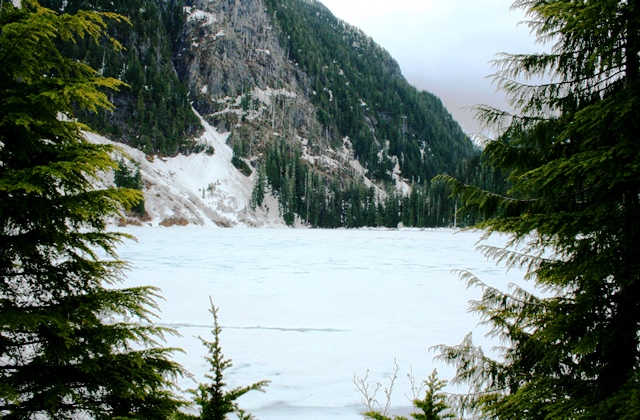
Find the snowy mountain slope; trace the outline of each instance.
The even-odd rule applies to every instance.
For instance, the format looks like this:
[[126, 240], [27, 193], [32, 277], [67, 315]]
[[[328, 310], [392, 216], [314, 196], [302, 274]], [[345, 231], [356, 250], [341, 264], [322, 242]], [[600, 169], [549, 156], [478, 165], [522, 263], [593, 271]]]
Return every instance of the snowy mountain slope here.
[[[200, 116], [205, 132], [196, 142], [214, 150], [213, 154], [203, 152], [187, 155], [179, 154], [174, 157], [147, 156], [142, 151], [93, 133], [85, 133], [88, 140], [95, 143], [112, 144], [120, 148], [124, 157], [137, 163], [142, 177], [146, 216], [141, 220], [130, 215], [124, 220], [114, 220], [113, 224], [142, 224], [150, 226], [182, 226], [186, 225], [228, 227], [286, 227], [277, 198], [268, 191], [262, 206], [252, 210], [250, 204], [251, 197], [257, 175], [255, 168], [250, 176], [245, 176], [231, 163], [233, 152], [226, 142], [230, 133], [220, 133]], [[386, 193], [366, 177], [366, 171], [354, 157], [349, 142], [346, 138], [343, 147], [331, 152], [332, 158], [326, 155], [318, 156], [309, 153], [308, 148], [304, 148], [304, 159], [311, 162], [322, 160], [324, 165], [334, 167], [351, 167], [367, 186], [375, 187], [378, 196], [384, 199]], [[399, 189], [410, 192], [410, 186], [398, 177], [397, 184]], [[301, 223], [296, 223], [295, 227], [301, 227]], [[113, 183], [112, 177], [106, 182]]]
[[[91, 133], [85, 135], [90, 142], [116, 144], [128, 158], [138, 163], [144, 185], [143, 190], [147, 215], [143, 223], [152, 226], [192, 225], [228, 227], [242, 226], [251, 227], [286, 226], [278, 212], [277, 199], [267, 194], [264, 205], [254, 211], [250, 209], [250, 199], [254, 184], [255, 172], [249, 177], [242, 174], [231, 163], [232, 151], [225, 141], [229, 133], [221, 134], [204, 121], [205, 133], [198, 139], [199, 143], [212, 146], [215, 151], [213, 155], [202, 152], [186, 156], [180, 154], [174, 157], [147, 156], [141, 151], [122, 144], [113, 142], [101, 136]], [[129, 219], [126, 223], [139, 223]]]

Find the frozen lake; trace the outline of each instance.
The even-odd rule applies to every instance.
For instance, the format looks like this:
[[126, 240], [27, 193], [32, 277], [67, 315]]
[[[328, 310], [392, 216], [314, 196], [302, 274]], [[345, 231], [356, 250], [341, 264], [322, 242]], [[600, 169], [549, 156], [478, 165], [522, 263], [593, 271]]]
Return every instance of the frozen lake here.
[[[474, 331], [474, 341], [487, 349], [493, 345], [484, 338], [484, 330], [477, 327], [478, 316], [467, 313], [469, 299], [480, 298], [480, 289], [468, 289], [451, 270], [467, 268], [487, 283], [505, 290], [508, 282], [521, 282], [522, 275], [486, 260], [474, 247], [480, 233], [449, 230], [329, 230], [283, 229], [127, 228], [140, 242], [127, 242], [118, 248], [120, 257], [132, 264], [125, 286], [152, 285], [162, 288], [161, 317], [158, 323], [176, 328], [183, 337], [170, 339], [167, 345], [183, 348], [188, 354], [175, 357], [201, 382], [209, 368], [205, 360], [206, 350], [194, 336], [211, 339], [211, 316], [208, 311], [210, 295], [219, 310], [219, 320], [222, 327], [221, 343], [224, 355], [233, 360], [234, 366], [225, 372], [229, 386], [247, 385], [263, 379], [272, 381], [265, 393], [252, 392], [239, 399], [240, 406], [262, 420], [299, 419], [362, 419], [361, 394], [353, 383], [354, 374], [363, 378], [369, 368], [369, 381], [387, 383], [396, 359], [400, 367], [391, 405], [401, 409], [409, 406], [410, 385], [406, 376], [411, 367], [417, 379], [423, 380], [437, 367], [441, 379], [449, 379], [453, 369], [433, 361], [434, 353], [428, 349], [435, 344], [458, 344], [468, 332]], [[195, 381], [183, 380], [180, 385], [186, 388], [196, 387]]]

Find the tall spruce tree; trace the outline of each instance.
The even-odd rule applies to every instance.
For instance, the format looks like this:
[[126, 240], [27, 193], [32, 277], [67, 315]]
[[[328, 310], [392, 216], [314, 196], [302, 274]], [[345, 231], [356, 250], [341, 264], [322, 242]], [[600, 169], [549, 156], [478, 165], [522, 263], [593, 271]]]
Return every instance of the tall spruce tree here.
[[[99, 39], [104, 33], [107, 19], [122, 20], [119, 15], [82, 11], [72, 14], [57, 14], [40, 6], [35, 0], [22, 0], [20, 7], [4, 0], [0, 14], [0, 414], [5, 419], [42, 418], [69, 418], [81, 415], [93, 418], [166, 418], [183, 403], [172, 394], [172, 380], [182, 369], [169, 358], [173, 350], [158, 347], [155, 342], [168, 330], [150, 325], [158, 290], [151, 287], [116, 289], [126, 264], [116, 258], [115, 247], [125, 236], [106, 231], [105, 218], [140, 200], [140, 193], [134, 190], [94, 187], [101, 174], [118, 166], [110, 157], [111, 147], [87, 143], [82, 134], [84, 127], [73, 119], [74, 106], [89, 110], [111, 107], [101, 88], [116, 88], [121, 84], [116, 80], [102, 77], [84, 63], [62, 56], [56, 48], [57, 42], [73, 42], [81, 38]], [[126, 317], [143, 322], [130, 323]]]
[[[468, 339], [459, 346], [440, 346], [441, 357], [457, 366], [456, 382], [470, 382], [475, 392], [470, 399], [486, 418], [530, 419], [555, 418], [640, 418], [640, 144], [640, 0], [517, 0], [512, 6], [527, 11], [530, 25], [540, 41], [554, 43], [550, 53], [525, 55], [503, 54], [497, 61], [496, 82], [510, 97], [516, 115], [481, 106], [480, 118], [500, 128], [501, 136], [486, 147], [485, 154], [492, 166], [510, 173], [511, 190], [504, 196], [449, 179], [455, 193], [464, 198], [467, 210], [477, 211], [488, 218], [477, 226], [492, 232], [506, 232], [513, 239], [507, 249], [483, 248], [487, 255], [512, 267], [520, 265], [545, 293], [542, 298], [516, 287], [507, 293], [488, 287], [469, 272], [462, 275], [471, 284], [481, 284], [485, 291], [481, 300], [471, 304], [504, 343], [501, 360], [492, 360]], [[532, 84], [535, 76], [548, 76], [548, 82]]]

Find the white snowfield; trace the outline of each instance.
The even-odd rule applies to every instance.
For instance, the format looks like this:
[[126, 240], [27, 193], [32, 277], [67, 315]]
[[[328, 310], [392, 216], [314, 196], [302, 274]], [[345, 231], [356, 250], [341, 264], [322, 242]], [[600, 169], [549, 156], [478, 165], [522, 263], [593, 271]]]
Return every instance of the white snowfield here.
[[[411, 370], [419, 383], [437, 367], [440, 379], [451, 379], [453, 369], [434, 361], [430, 347], [439, 344], [457, 345], [472, 330], [475, 341], [491, 354], [493, 343], [484, 337], [486, 330], [477, 326], [479, 318], [467, 312], [469, 300], [480, 298], [480, 289], [468, 289], [451, 270], [469, 269], [489, 284], [505, 290], [508, 281], [522, 283], [522, 273], [504, 270], [474, 251], [480, 233], [449, 230], [366, 230], [169, 228], [127, 227], [126, 231], [136, 236], [140, 242], [128, 242], [119, 248], [120, 257], [133, 265], [124, 285], [153, 285], [162, 288], [161, 314], [157, 324], [174, 327], [183, 337], [170, 337], [166, 345], [183, 348], [187, 352], [176, 357], [194, 376], [181, 381], [181, 388], [195, 388], [196, 382], [203, 382], [209, 367], [205, 360], [206, 350], [194, 336], [211, 339], [212, 318], [208, 311], [210, 295], [218, 308], [223, 352], [234, 364], [225, 377], [229, 387], [249, 385], [260, 380], [271, 380], [266, 393], [252, 392], [239, 399], [240, 406], [263, 420], [300, 419], [360, 419], [365, 407], [360, 403], [362, 396], [353, 382], [354, 374], [363, 379], [368, 370], [371, 390], [377, 381], [387, 388], [395, 359], [400, 367], [391, 398], [395, 413], [407, 415], [410, 410], [411, 389], [407, 375]], [[384, 406], [385, 398], [382, 388], [376, 396]]]

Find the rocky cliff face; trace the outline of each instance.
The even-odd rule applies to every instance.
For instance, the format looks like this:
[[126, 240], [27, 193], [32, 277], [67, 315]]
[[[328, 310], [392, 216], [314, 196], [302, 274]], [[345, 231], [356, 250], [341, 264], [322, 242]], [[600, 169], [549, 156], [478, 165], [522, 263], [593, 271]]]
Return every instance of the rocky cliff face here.
[[274, 87], [283, 82], [290, 87], [289, 81], [293, 79], [294, 71], [287, 61], [278, 41], [274, 36], [272, 23], [261, 0], [238, 0], [234, 1], [222, 0], [196, 0], [186, 6], [186, 24], [181, 46], [179, 63], [181, 76], [190, 90], [199, 97], [198, 106], [202, 108], [209, 107], [214, 110], [210, 100], [227, 96], [236, 97], [242, 95], [255, 86], [263, 89]]
[[305, 75], [290, 61], [281, 46], [273, 23], [262, 0], [196, 0], [185, 6], [186, 23], [177, 61], [179, 74], [191, 93], [195, 109], [208, 121], [222, 130], [232, 131], [239, 124], [248, 123], [259, 129], [261, 125], [274, 131], [281, 131], [284, 126], [300, 137], [308, 137], [312, 134], [315, 121], [315, 110], [306, 97]]
[[[425, 92], [419, 92], [405, 80], [396, 61], [363, 32], [337, 19], [317, 0], [187, 0], [183, 7], [184, 20], [174, 60], [179, 77], [188, 90], [193, 106], [207, 122], [222, 132], [228, 132], [227, 144], [233, 149], [235, 167], [253, 178], [257, 185], [251, 207], [261, 207], [262, 185], [278, 200], [281, 213], [289, 225], [298, 222], [324, 227], [376, 225], [395, 226], [401, 221], [410, 225], [441, 224], [441, 214], [452, 220], [453, 207], [447, 204], [444, 189], [430, 185], [430, 178], [441, 172], [456, 173], [474, 153], [472, 145], [438, 99]], [[402, 202], [413, 191], [412, 204]]]

